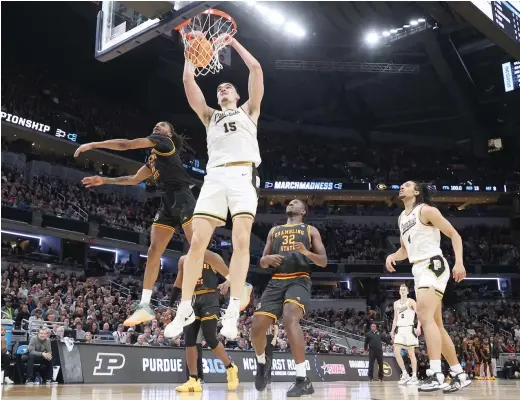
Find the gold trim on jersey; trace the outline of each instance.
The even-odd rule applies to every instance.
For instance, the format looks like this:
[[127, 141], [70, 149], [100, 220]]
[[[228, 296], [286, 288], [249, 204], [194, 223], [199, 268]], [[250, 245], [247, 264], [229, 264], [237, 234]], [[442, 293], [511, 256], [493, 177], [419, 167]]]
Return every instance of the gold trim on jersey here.
[[184, 227], [192, 223], [193, 219], [193, 217], [191, 218], [187, 221], [182, 224], [182, 227]]
[[418, 218], [421, 224], [428, 227], [434, 227], [434, 225], [430, 222], [427, 224], [424, 223], [421, 219], [421, 214], [425, 204], [423, 204], [423, 206], [419, 209], [419, 213]]
[[248, 211], [244, 211], [236, 213], [232, 216], [232, 220], [237, 217], [247, 217], [254, 220], [255, 219], [255, 215]]
[[404, 211], [404, 215], [407, 217], [411, 215], [412, 213], [417, 207], [418, 206], [422, 204], [425, 204], [423, 203], [418, 203], [417, 205], [416, 203], [407, 215], [406, 210]]
[[159, 151], [154, 148], [152, 149], [152, 153], [153, 152], [159, 155], [163, 156], [167, 156], [171, 155], [175, 153], [176, 149], [175, 145], [173, 141], [170, 137], [166, 136], [172, 143], [173, 148], [170, 152], [164, 153], [159, 152]]
[[205, 212], [196, 212], [198, 213], [194, 213], [192, 218], [201, 218], [212, 219], [225, 224], [227, 219], [222, 217]]
[[213, 315], [206, 317], [202, 317], [201, 320], [202, 322], [213, 319], [218, 320], [218, 316], [214, 314]]
[[310, 274], [306, 272], [295, 272], [293, 273], [277, 273], [273, 274], [272, 279], [284, 280], [291, 279], [302, 278], [306, 278], [310, 279]]
[[284, 302], [284, 304], [289, 302], [295, 304], [302, 309], [304, 314], [305, 314], [305, 306], [299, 302], [295, 300], [291, 299], [286, 299]]
[[163, 228], [171, 230], [174, 232], [177, 230], [173, 227], [166, 225], [155, 223], [153, 223], [152, 226], [160, 227]]
[[311, 232], [311, 225], [307, 225], [307, 229], [309, 242], [309, 248], [312, 249], [312, 245]]
[[215, 293], [216, 291], [216, 289], [200, 289], [202, 290], [198, 290], [194, 291], [193, 295], [201, 295], [211, 293]]
[[275, 322], [277, 322], [278, 318], [274, 314], [267, 312], [260, 311], [256, 311], [255, 310], [254, 315], [263, 315], [274, 319]]
[[243, 106], [241, 106], [239, 107], [250, 120], [255, 126], [257, 128], [258, 128], [257, 123], [254, 122], [250, 116], [243, 108]]
[[304, 225], [306, 223], [302, 222], [301, 223], [293, 224], [287, 224], [279, 225], [273, 228], [280, 227], [292, 227], [300, 225]]

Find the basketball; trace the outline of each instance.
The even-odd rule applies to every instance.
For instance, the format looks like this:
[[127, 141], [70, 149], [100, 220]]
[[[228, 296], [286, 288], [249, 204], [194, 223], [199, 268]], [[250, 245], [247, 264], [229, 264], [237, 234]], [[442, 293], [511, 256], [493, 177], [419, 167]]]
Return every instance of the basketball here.
[[209, 65], [214, 54], [213, 46], [211, 44], [204, 36], [200, 31], [199, 34], [189, 39], [186, 48], [186, 57], [195, 67], [200, 68], [205, 67]]

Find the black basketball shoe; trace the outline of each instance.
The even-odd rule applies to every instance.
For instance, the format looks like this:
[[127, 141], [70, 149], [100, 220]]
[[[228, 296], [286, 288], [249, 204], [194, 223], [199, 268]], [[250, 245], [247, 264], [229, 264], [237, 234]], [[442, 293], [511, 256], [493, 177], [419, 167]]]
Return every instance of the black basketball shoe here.
[[303, 378], [298, 376], [295, 383], [291, 387], [286, 394], [287, 397], [299, 397], [307, 395], [311, 395], [314, 393], [314, 389], [308, 377]]
[[263, 364], [257, 362], [257, 368], [255, 380], [255, 388], [259, 391], [264, 391], [267, 385], [268, 381], [268, 377], [269, 369], [268, 365], [269, 361], [268, 357], [266, 357], [266, 362], [267, 363]]

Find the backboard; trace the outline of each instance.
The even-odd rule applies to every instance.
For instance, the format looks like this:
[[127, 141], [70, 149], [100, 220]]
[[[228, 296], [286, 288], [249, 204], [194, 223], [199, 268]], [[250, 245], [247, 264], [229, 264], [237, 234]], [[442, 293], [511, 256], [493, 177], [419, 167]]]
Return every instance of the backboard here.
[[169, 34], [173, 28], [190, 18], [222, 2], [216, 1], [102, 1], [102, 8], [99, 12], [97, 18], [95, 53], [97, 59], [104, 62], [113, 59], [150, 40], [164, 33]]

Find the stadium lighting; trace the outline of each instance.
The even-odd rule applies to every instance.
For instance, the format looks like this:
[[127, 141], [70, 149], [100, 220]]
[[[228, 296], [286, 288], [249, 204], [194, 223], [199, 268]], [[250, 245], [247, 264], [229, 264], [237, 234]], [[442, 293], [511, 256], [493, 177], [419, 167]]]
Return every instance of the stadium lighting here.
[[372, 45], [376, 44], [379, 40], [379, 36], [375, 32], [371, 32], [366, 35], [365, 40], [367, 43]]
[[280, 25], [284, 23], [285, 19], [285, 17], [279, 13], [275, 11], [271, 13], [270, 13], [268, 17], [269, 21], [270, 22], [276, 25]]
[[390, 36], [391, 32], [389, 31], [383, 31], [382, 34], [382, 36], [386, 37]]
[[255, 0], [246, 0], [245, 3], [250, 6], [255, 6], [256, 2]]
[[417, 20], [413, 20], [408, 23], [412, 26], [417, 26], [419, 22]]
[[[138, 255], [142, 258], [148, 258], [147, 255], [142, 254]], [[164, 262], [164, 258], [162, 257], [160, 258], [161, 262]]]
[[11, 234], [13, 235], [30, 238], [37, 239], [39, 239], [39, 244], [41, 247], [42, 241], [42, 237], [40, 236], [33, 235], [22, 233], [5, 230], [1, 230], [1, 233]]
[[421, 19], [418, 19], [418, 23], [423, 23], [427, 21], [423, 18], [419, 18]]
[[404, 25], [403, 24], [403, 28], [407, 29], [410, 28], [410, 25], [408, 24]]
[[299, 37], [304, 37], [305, 35], [305, 31], [300, 26], [293, 22], [290, 22], [285, 25], [285, 32], [294, 36]]
[[398, 32], [397, 29], [391, 29], [390, 32], [392, 34], [396, 34]]
[[94, 249], [100, 251], [110, 252], [115, 253], [115, 263], [118, 263], [119, 252], [117, 250], [100, 247], [94, 246], [90, 246], [91, 249]]
[[258, 12], [259, 12], [265, 15], [269, 14], [269, 11], [267, 7], [261, 4], [255, 4], [254, 6]]

